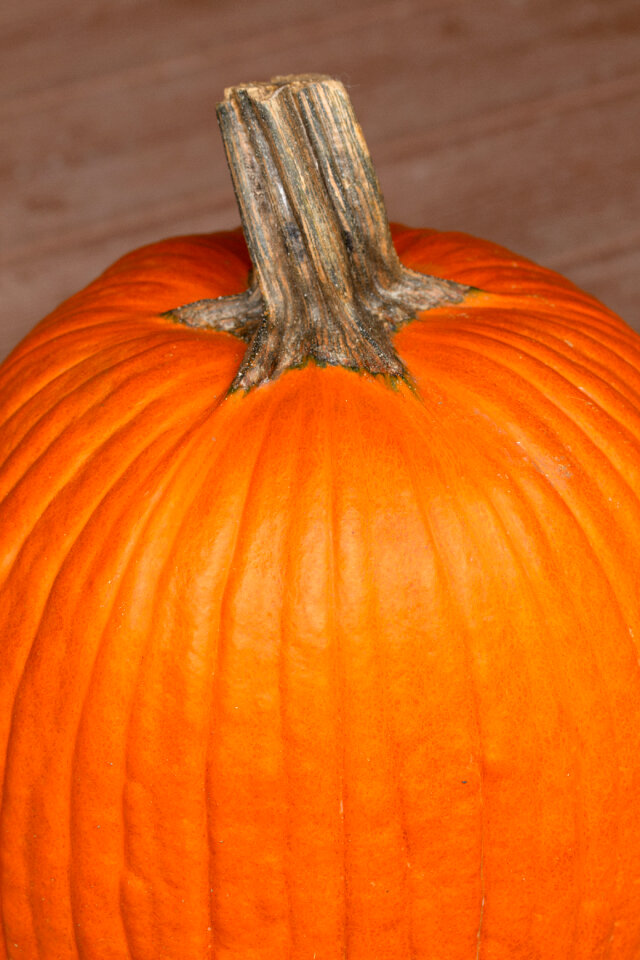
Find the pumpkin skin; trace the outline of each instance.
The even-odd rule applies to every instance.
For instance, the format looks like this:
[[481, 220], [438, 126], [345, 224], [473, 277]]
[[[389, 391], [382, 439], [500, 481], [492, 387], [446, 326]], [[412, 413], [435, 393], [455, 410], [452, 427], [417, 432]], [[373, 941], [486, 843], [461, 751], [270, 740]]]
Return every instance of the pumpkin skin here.
[[248, 393], [226, 394], [245, 349], [234, 336], [177, 326], [159, 315], [182, 302], [242, 291], [250, 263], [240, 233], [173, 239], [132, 252], [40, 324], [0, 368], [1, 550], [0, 756], [4, 765], [0, 836], [1, 958], [37, 960], [339, 960], [583, 960], [640, 958], [640, 547], [640, 340], [624, 323], [569, 282], [496, 246], [466, 236], [395, 227], [394, 240], [405, 265], [480, 288], [461, 304], [433, 309], [402, 328], [393, 342], [416, 382], [413, 390], [339, 368], [308, 365]]

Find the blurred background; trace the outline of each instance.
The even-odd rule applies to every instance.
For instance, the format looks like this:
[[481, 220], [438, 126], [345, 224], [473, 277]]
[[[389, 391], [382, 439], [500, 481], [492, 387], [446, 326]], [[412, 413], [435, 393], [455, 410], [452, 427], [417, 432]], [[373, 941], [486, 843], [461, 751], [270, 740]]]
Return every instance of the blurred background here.
[[322, 71], [346, 82], [375, 161], [391, 218], [413, 225], [464, 231], [491, 239], [569, 276], [640, 328], [640, 5], [636, 0], [243, 0], [2, 0], [0, 7], [0, 195], [2, 199], [0, 225], [0, 355], [4, 355], [36, 321], [130, 248], [170, 235], [236, 226], [238, 218], [215, 119], [215, 105], [226, 86], [285, 73]]

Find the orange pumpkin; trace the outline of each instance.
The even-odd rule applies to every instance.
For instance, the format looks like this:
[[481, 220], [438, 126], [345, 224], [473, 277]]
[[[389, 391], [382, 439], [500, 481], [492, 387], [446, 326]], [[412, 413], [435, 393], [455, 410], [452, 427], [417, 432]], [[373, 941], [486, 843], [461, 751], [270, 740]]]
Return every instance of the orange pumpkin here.
[[4, 768], [0, 832], [2, 960], [477, 960], [636, 960], [640, 955], [640, 500], [640, 340], [620, 319], [562, 278], [489, 243], [465, 235], [396, 227], [392, 235], [403, 266], [474, 288], [461, 300], [421, 312], [392, 336], [409, 380], [309, 362], [255, 387], [229, 393], [246, 348], [233, 334], [175, 324], [162, 313], [184, 303], [242, 292], [251, 264], [240, 232], [167, 240], [127, 255], [36, 327], [0, 369], [1, 541], [0, 757]]

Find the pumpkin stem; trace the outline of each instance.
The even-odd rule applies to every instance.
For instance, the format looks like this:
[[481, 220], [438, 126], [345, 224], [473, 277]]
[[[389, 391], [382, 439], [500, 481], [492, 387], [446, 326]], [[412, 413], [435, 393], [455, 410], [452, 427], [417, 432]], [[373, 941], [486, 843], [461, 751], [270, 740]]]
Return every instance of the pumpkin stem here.
[[346, 90], [340, 82], [324, 76], [303, 75], [229, 88], [218, 108], [218, 117], [253, 268], [250, 290], [238, 296], [201, 301], [172, 310], [168, 315], [177, 322], [232, 332], [250, 342], [231, 389], [249, 389], [279, 376], [285, 370], [305, 364], [308, 360], [408, 380], [408, 374], [393, 345], [392, 333], [421, 310], [462, 300], [469, 289], [463, 285], [413, 272], [400, 263], [393, 244], [378, 179]]

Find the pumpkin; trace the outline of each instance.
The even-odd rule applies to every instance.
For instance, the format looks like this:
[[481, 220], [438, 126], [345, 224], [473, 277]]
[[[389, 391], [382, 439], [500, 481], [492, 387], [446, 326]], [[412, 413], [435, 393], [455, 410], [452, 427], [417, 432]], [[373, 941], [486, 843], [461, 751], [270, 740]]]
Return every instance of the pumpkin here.
[[220, 114], [247, 239], [238, 231], [165, 240], [128, 254], [38, 325], [0, 368], [1, 548], [0, 756], [4, 771], [0, 827], [2, 960], [524, 960], [637, 960], [640, 955], [640, 340], [618, 317], [563, 278], [488, 242], [460, 234], [387, 226], [375, 177], [343, 89], [325, 78], [304, 77], [230, 90]]

